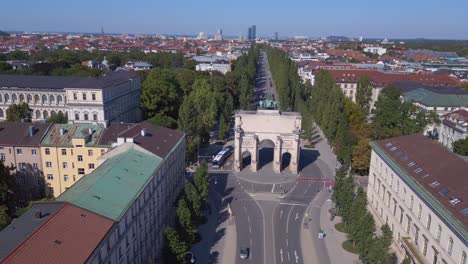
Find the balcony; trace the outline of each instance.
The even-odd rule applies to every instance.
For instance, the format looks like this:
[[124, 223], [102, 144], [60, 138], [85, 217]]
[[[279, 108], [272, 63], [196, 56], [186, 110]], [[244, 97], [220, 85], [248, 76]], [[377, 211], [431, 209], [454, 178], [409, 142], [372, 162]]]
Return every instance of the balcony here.
[[400, 240], [402, 246], [405, 250], [408, 257], [410, 257], [415, 264], [424, 264], [423, 258], [422, 257], [419, 253], [418, 249], [413, 245], [412, 240], [410, 237], [402, 237]]

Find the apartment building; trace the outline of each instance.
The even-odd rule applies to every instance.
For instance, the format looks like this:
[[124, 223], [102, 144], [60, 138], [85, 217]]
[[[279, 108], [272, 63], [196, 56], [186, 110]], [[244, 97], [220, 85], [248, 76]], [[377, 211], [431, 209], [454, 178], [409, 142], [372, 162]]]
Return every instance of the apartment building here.
[[93, 78], [89, 77], [15, 75], [0, 75], [0, 120], [6, 120], [6, 111], [11, 104], [26, 102], [32, 110], [32, 119], [36, 121], [45, 120], [51, 116], [60, 112], [66, 115], [69, 121], [76, 122], [96, 122], [100, 123], [111, 122], [139, 122], [142, 118], [140, 107], [141, 84], [138, 76], [126, 71], [115, 71], [102, 76]]
[[[185, 135], [180, 132], [143, 122], [138, 124], [111, 124], [98, 141], [113, 145], [113, 149], [107, 152], [98, 159], [99, 166], [93, 171], [79, 180], [52, 203], [39, 203], [0, 233], [0, 263], [103, 263], [108, 264], [147, 263], [151, 260], [160, 263], [164, 242], [163, 229], [174, 220], [176, 198], [183, 189], [185, 170]], [[15, 239], [7, 240], [13, 235]]]
[[47, 192], [56, 197], [68, 189], [83, 176], [93, 171], [98, 165], [97, 159], [112, 147], [109, 145], [101, 145], [97, 143], [103, 132], [105, 126], [98, 124], [91, 124], [77, 123], [75, 124], [56, 124], [52, 125], [40, 144], [40, 153], [42, 157], [42, 166], [45, 179]]
[[48, 130], [49, 124], [14, 123], [6, 122], [0, 122], [0, 158], [6, 166], [14, 167], [16, 169], [12, 172], [16, 174], [16, 188], [14, 191], [20, 203], [25, 203], [30, 200], [42, 198], [45, 194], [44, 189], [45, 184], [40, 152], [40, 142]]
[[468, 111], [464, 110], [459, 110], [443, 115], [441, 122], [439, 126], [439, 142], [450, 150], [454, 149], [452, 145], [455, 141], [463, 139], [468, 138]]
[[468, 180], [467, 176], [468, 168], [468, 163], [439, 144], [421, 135], [412, 135], [371, 142], [372, 150], [367, 193], [369, 210], [373, 215], [378, 225], [388, 224], [393, 232], [394, 245], [397, 255], [402, 259], [405, 255], [411, 258], [413, 263], [456, 264], [466, 264], [468, 251]]

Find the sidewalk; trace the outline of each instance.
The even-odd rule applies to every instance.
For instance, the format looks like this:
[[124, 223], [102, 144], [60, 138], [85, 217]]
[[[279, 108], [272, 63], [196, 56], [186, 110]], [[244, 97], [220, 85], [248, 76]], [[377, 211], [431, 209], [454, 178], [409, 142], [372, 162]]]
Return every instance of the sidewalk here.
[[[343, 249], [341, 244], [347, 239], [346, 234], [338, 231], [333, 226], [340, 221], [339, 217], [335, 217], [334, 221], [330, 221], [328, 211], [331, 207], [332, 203], [330, 199], [330, 194], [322, 190], [310, 205], [307, 210], [310, 219], [309, 224], [309, 232], [301, 232], [301, 244], [305, 263], [354, 263], [354, 261], [358, 260], [358, 256], [348, 252]], [[323, 230], [326, 235], [323, 241], [317, 238], [319, 230]]]
[[234, 264], [236, 259], [237, 241], [237, 236], [235, 222], [229, 223], [227, 217], [228, 213], [226, 208], [222, 204], [222, 197], [211, 190], [210, 195], [210, 205], [212, 209], [212, 214], [208, 216], [207, 222], [203, 225], [199, 227], [199, 231], [203, 239], [198, 243], [192, 246], [192, 251], [196, 258], [197, 263], [211, 263], [215, 264], [219, 263]]

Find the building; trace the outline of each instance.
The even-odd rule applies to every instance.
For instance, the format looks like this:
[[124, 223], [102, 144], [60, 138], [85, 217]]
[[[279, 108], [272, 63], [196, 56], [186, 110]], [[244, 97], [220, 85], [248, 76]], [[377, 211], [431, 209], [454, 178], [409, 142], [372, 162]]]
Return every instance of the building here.
[[128, 70], [140, 71], [151, 70], [152, 68], [152, 64], [146, 62], [136, 61], [129, 61], [125, 63], [124, 68]]
[[40, 151], [42, 158], [42, 166], [44, 173], [48, 194], [53, 195], [56, 197], [68, 189], [85, 175], [93, 171], [98, 165], [97, 159], [112, 147], [108, 144], [101, 146], [98, 142], [104, 130], [104, 126], [97, 124], [53, 124], [44, 137], [40, 145]]
[[468, 110], [458, 110], [453, 112], [446, 114], [442, 116], [440, 125], [439, 126], [439, 142], [450, 150], [454, 149], [452, 145], [455, 141], [463, 139], [468, 138]]
[[115, 147], [99, 158], [99, 167], [78, 181], [52, 203], [42, 203], [36, 204], [22, 216], [14, 221], [0, 233], [0, 263], [107, 263], [146, 263], [150, 260], [160, 262], [164, 241], [163, 232], [165, 227], [173, 222], [175, 215], [174, 203], [183, 188], [185, 172], [185, 135], [180, 132], [143, 122], [138, 124], [112, 123], [103, 133], [98, 143]]
[[277, 41], [279, 40], [279, 37], [278, 32], [274, 32], [274, 40]]
[[203, 32], [199, 32], [198, 37], [196, 37], [200, 40], [207, 40], [208, 38], [207, 34]]
[[216, 32], [214, 39], [216, 41], [223, 41], [222, 29], [218, 29]]
[[437, 89], [425, 87], [421, 87], [410, 91], [404, 92], [401, 96], [404, 101], [410, 102], [422, 109], [426, 111], [433, 111], [440, 116], [444, 115], [453, 111], [460, 110], [468, 110], [468, 92], [461, 89]]
[[17, 168], [12, 172], [16, 173], [16, 187], [15, 194], [23, 205], [29, 201], [35, 199], [39, 199], [45, 196], [44, 190], [45, 184], [40, 152], [40, 142], [49, 129], [49, 124], [43, 124], [0, 122], [0, 158], [6, 166], [11, 166]]
[[221, 74], [226, 74], [226, 73], [231, 71], [231, 65], [229, 64], [222, 64], [212, 63], [208, 64], [206, 63], [203, 63], [196, 65], [196, 70], [199, 71], [217, 71], [223, 73]]
[[387, 51], [387, 49], [382, 47], [374, 46], [369, 46], [371, 47], [365, 47], [363, 50], [364, 52], [368, 52], [374, 54], [376, 54], [380, 56], [386, 53]]
[[256, 39], [256, 25], [252, 25], [252, 26], [248, 28], [248, 39], [246, 40], [251, 41], [255, 41]]
[[13, 75], [0, 75], [0, 120], [6, 120], [6, 111], [11, 104], [17, 104], [21, 102], [26, 102], [32, 110], [32, 117], [34, 121], [42, 121], [55, 114], [61, 112], [66, 115], [71, 122], [137, 122], [141, 121], [140, 97], [141, 89], [140, 79], [137, 75], [124, 71], [116, 71], [97, 78], [88, 77]]
[[401, 260], [405, 255], [411, 258], [413, 262], [418, 264], [427, 263], [466, 263], [468, 239], [468, 180], [467, 176], [468, 163], [439, 144], [422, 135], [412, 135], [371, 142], [372, 150], [367, 193], [368, 201], [368, 207], [378, 225], [388, 224], [393, 232], [394, 248]]

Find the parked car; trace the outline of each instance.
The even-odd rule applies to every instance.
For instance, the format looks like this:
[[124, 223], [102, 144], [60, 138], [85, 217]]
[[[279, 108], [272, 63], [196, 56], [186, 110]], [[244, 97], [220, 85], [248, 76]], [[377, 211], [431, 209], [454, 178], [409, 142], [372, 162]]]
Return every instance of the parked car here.
[[240, 258], [245, 260], [246, 259], [249, 257], [249, 248], [247, 247], [241, 247], [240, 250]]

